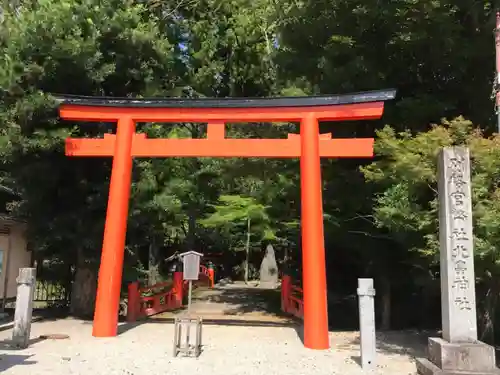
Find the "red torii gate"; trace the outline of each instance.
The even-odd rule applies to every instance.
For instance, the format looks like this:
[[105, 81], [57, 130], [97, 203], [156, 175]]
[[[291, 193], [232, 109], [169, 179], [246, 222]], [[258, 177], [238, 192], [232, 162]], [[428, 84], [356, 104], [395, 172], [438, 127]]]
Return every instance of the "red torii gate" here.
[[[70, 138], [66, 139], [66, 156], [93, 157], [112, 156], [113, 160], [96, 302], [92, 336], [99, 337], [116, 336], [131, 181], [132, 161], [133, 157], [257, 157], [300, 158], [301, 184], [304, 321], [304, 346], [313, 349], [329, 349], [323, 220], [320, 157], [372, 157], [374, 139], [332, 139], [330, 134], [319, 134], [319, 121], [331, 121], [377, 119], [382, 116], [384, 101], [395, 98], [395, 89], [334, 96], [267, 98], [181, 99], [144, 99], [68, 96], [57, 97], [60, 103], [60, 117], [67, 120], [117, 123], [116, 135], [106, 133], [102, 139], [80, 139]], [[225, 124], [239, 122], [288, 122], [300, 122], [300, 134], [289, 134], [287, 139], [225, 139]], [[145, 134], [136, 133], [137, 122], [199, 122], [208, 124], [207, 139], [148, 139]]]

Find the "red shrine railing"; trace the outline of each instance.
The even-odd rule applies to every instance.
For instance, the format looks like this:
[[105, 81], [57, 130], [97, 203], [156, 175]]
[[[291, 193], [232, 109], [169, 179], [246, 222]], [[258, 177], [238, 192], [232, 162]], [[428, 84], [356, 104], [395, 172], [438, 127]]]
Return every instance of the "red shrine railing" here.
[[[183, 307], [183, 298], [188, 288], [188, 282], [183, 280], [183, 272], [174, 272], [173, 281], [161, 282], [148, 287], [139, 288], [139, 282], [134, 282], [128, 285], [127, 318], [127, 322], [133, 322], [141, 318], [154, 315], [162, 312], [175, 310]], [[200, 265], [199, 275], [202, 282], [207, 282], [210, 288], [214, 288], [215, 278], [215, 274], [214, 270], [203, 265]]]
[[303, 288], [293, 284], [291, 276], [284, 275], [282, 276], [281, 291], [281, 308], [283, 312], [290, 314], [298, 318], [303, 319], [304, 315]]

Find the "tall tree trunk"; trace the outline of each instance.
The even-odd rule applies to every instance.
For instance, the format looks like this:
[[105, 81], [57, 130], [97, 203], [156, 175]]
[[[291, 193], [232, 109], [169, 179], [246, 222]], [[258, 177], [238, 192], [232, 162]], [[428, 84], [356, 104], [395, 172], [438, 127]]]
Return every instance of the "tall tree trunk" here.
[[149, 248], [148, 267], [148, 284], [153, 285], [159, 282], [159, 270], [158, 253], [158, 249], [156, 245], [156, 240], [154, 234], [150, 240]]
[[282, 270], [282, 274], [285, 275], [289, 275], [289, 249], [287, 245], [284, 249], [283, 263]]
[[389, 276], [385, 273], [381, 275], [382, 303], [382, 309], [381, 330], [390, 330], [391, 326], [391, 284]]
[[93, 315], [95, 305], [97, 282], [97, 265], [95, 262], [87, 261], [84, 256], [82, 248], [77, 250], [77, 257], [75, 279], [72, 285], [72, 287], [70, 311], [72, 315], [83, 318], [91, 318]]
[[244, 280], [246, 284], [248, 284], [249, 272], [249, 263], [250, 243], [250, 231], [251, 221], [249, 216], [247, 219], [247, 230], [246, 249], [245, 269], [244, 278]]
[[196, 230], [197, 232], [196, 223], [196, 211], [194, 207], [193, 208], [193, 203], [190, 203], [190, 204], [188, 208], [188, 231], [186, 240], [188, 247], [187, 251], [196, 251]]
[[485, 342], [493, 346], [495, 342], [495, 330], [494, 323], [496, 312], [496, 308], [498, 300], [498, 293], [500, 289], [497, 281], [490, 279], [486, 294], [484, 301], [484, 307], [482, 313], [481, 320], [481, 329], [480, 340]]

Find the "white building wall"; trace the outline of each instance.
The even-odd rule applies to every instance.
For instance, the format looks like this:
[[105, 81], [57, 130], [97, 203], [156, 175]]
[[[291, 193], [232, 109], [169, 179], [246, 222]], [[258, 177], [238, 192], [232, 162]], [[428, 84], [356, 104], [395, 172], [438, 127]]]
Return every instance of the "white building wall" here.
[[1, 264], [0, 268], [1, 272], [0, 277], [0, 299], [4, 298], [5, 283], [7, 286], [5, 295], [8, 299], [16, 297], [17, 288], [16, 279], [19, 272], [19, 268], [30, 267], [31, 265], [31, 253], [27, 249], [27, 244], [24, 233], [25, 226], [20, 224], [11, 225], [9, 234], [5, 233], [0, 234], [0, 253]]

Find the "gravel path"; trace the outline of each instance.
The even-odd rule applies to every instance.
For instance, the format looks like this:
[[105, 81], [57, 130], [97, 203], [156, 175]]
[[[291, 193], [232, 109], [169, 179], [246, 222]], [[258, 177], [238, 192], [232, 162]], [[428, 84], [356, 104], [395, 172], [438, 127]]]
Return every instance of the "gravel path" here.
[[[359, 354], [356, 332], [331, 333], [332, 349], [327, 351], [312, 351], [304, 348], [294, 327], [255, 327], [206, 325], [203, 329], [204, 351], [198, 359], [178, 357], [172, 358], [173, 324], [154, 321], [135, 326], [127, 330], [121, 327], [124, 332], [115, 338], [92, 338], [92, 323], [73, 319], [39, 322], [32, 325], [31, 337], [35, 338], [45, 334], [67, 334], [71, 338], [64, 340], [34, 340], [29, 348], [24, 350], [14, 350], [4, 343], [11, 337], [11, 330], [0, 331], [0, 340], [5, 341], [0, 347], [0, 372], [6, 375], [68, 375], [72, 374], [91, 375], [153, 375], [157, 374], [182, 375], [205, 375], [209, 374], [230, 375], [328, 375], [332, 374], [345, 375], [363, 374], [355, 359]], [[393, 333], [380, 337], [377, 374], [396, 375], [415, 374], [415, 367], [412, 354], [420, 355], [423, 348], [422, 339], [416, 335]]]

